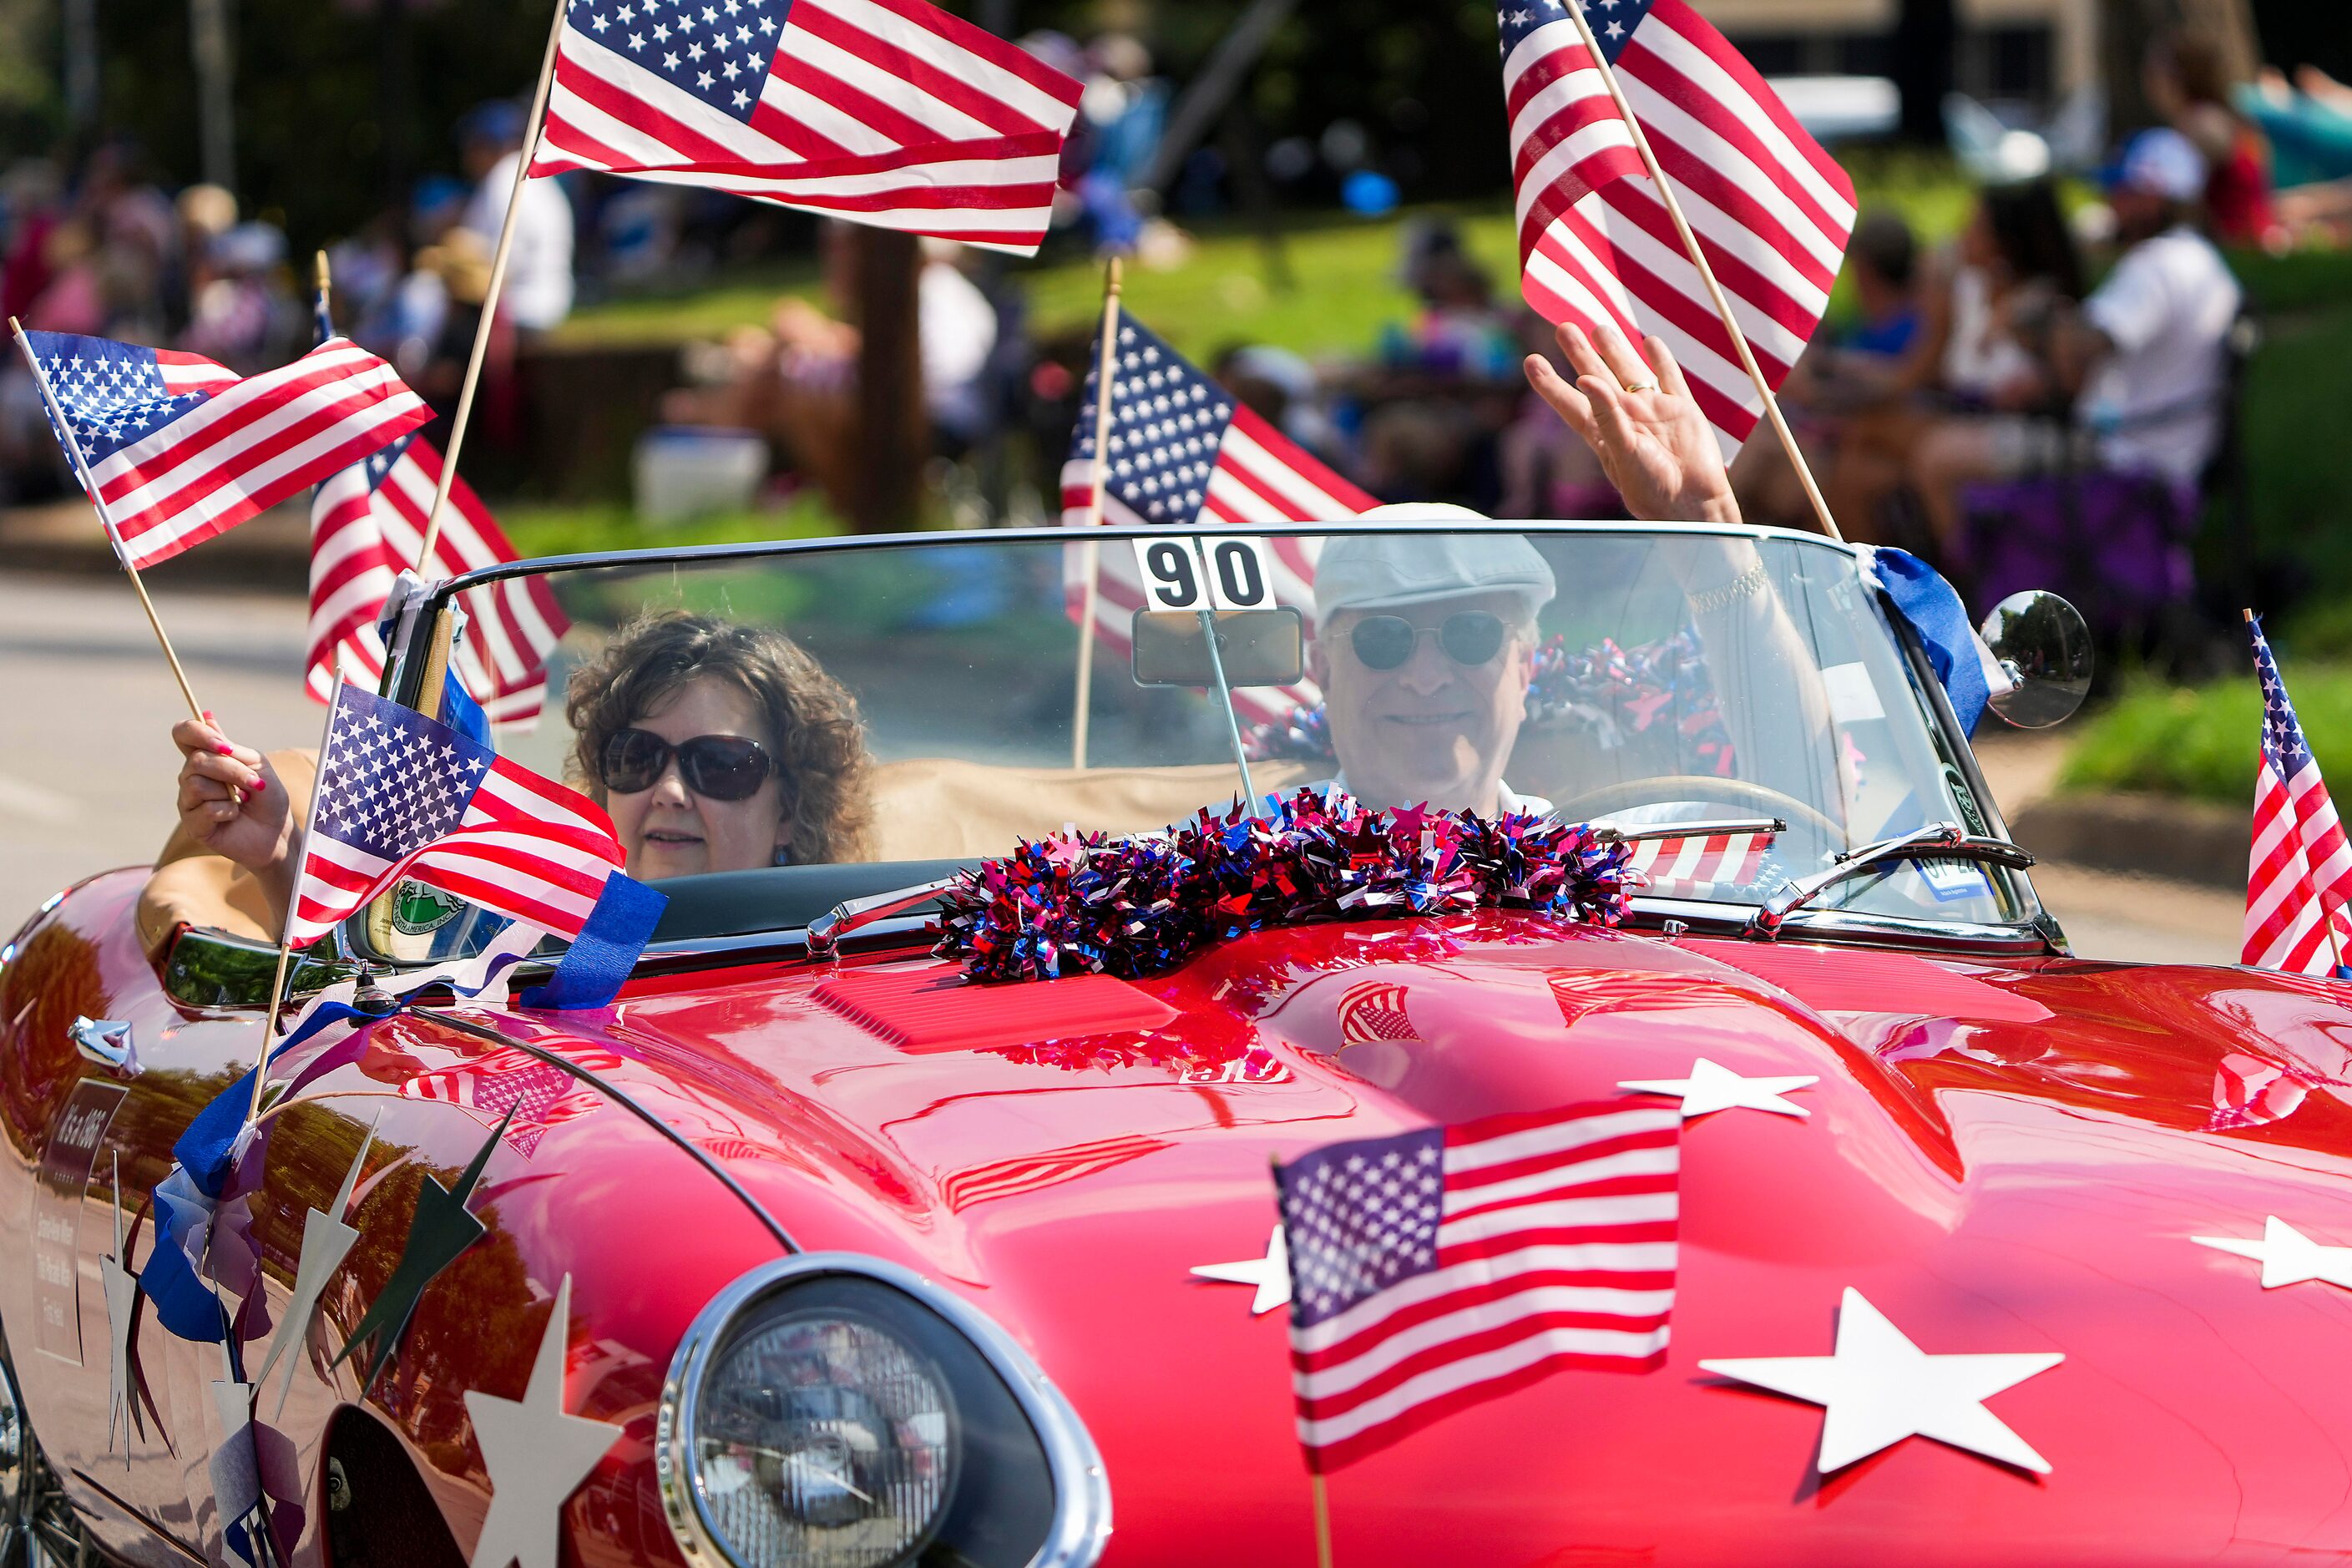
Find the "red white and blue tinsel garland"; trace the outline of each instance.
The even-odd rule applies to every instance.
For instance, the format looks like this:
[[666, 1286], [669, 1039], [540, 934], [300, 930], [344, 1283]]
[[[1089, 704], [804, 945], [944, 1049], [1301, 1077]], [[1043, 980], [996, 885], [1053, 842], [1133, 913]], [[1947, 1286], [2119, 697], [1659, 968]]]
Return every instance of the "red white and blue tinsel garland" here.
[[938, 956], [958, 960], [975, 981], [996, 982], [1097, 973], [1130, 978], [1168, 972], [1212, 944], [1262, 928], [1343, 920], [1454, 913], [1484, 908], [1526, 909], [1565, 922], [1615, 926], [1622, 918], [1627, 892], [1626, 846], [1602, 842], [1588, 826], [1516, 813], [1489, 821], [1474, 814], [1412, 808], [1391, 812], [1369, 810], [1339, 791], [1301, 790], [1288, 798], [1270, 798], [1268, 816], [1247, 816], [1238, 804], [1222, 818], [1207, 810], [1158, 836], [1062, 833], [1022, 843], [1012, 856], [987, 861], [945, 895]]

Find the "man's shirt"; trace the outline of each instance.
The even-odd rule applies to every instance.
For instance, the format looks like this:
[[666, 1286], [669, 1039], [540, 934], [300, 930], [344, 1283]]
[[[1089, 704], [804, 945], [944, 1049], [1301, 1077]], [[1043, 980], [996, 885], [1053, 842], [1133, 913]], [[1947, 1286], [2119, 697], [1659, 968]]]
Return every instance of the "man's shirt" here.
[[2160, 474], [2184, 486], [2196, 485], [2220, 440], [2225, 384], [2227, 337], [2240, 308], [2242, 291], [2218, 250], [2203, 237], [2183, 225], [2128, 249], [2083, 307], [2086, 320], [2110, 341], [2114, 351], [2096, 368], [2083, 398], [2083, 419], [2098, 441], [2101, 461], [2112, 468]]

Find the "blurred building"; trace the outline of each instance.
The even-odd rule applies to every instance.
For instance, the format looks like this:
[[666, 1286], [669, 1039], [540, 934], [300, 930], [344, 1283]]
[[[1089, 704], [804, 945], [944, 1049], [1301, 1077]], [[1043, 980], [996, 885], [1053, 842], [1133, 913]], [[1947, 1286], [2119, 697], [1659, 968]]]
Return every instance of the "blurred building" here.
[[[1981, 101], [2046, 111], [2074, 91], [2099, 82], [2097, 0], [1956, 0], [1960, 38], [1955, 70], [1956, 89]], [[1692, 0], [1767, 77], [1891, 77], [1897, 74], [1894, 54], [1898, 0]]]

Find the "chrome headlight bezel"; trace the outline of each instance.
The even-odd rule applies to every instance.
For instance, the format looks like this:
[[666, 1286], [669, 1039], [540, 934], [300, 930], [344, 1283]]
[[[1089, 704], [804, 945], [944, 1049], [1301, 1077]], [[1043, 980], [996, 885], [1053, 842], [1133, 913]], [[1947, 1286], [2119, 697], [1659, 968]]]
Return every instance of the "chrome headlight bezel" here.
[[898, 1291], [946, 1322], [1001, 1380], [1031, 1427], [1045, 1459], [1054, 1494], [1052, 1526], [1028, 1568], [1092, 1568], [1105, 1549], [1111, 1528], [1110, 1493], [1101, 1457], [1075, 1410], [1022, 1347], [989, 1317], [956, 1295], [905, 1267], [871, 1256], [838, 1252], [799, 1254], [760, 1266], [739, 1277], [703, 1308], [682, 1338], [665, 1381], [658, 1410], [655, 1450], [656, 1478], [673, 1538], [694, 1568], [738, 1568], [709, 1516], [693, 1447], [704, 1388], [715, 1360], [747, 1311], [797, 1285], [826, 1276], [845, 1276]]

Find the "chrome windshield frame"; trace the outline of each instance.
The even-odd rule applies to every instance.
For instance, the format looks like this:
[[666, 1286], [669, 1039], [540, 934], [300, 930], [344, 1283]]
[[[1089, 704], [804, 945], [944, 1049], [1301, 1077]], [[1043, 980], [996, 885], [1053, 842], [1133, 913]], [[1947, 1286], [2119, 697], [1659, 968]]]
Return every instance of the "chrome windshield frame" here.
[[[1076, 529], [1049, 526], [1018, 529], [884, 533], [566, 554], [502, 563], [427, 585], [419, 594], [416, 613], [404, 616], [396, 644], [388, 651], [383, 693], [414, 707], [427, 661], [414, 656], [443, 608], [468, 590], [517, 577], [572, 571], [710, 565], [887, 549], [968, 547], [974, 542], [1044, 545], [1070, 542]], [[1868, 570], [1867, 547], [1831, 540], [1818, 533], [1745, 523], [1655, 523], [1496, 519], [1475, 525], [1539, 535], [1694, 536], [1780, 542], [1835, 554], [1861, 582], [1881, 628], [1893, 641], [1927, 721], [1983, 816], [1988, 836], [2014, 841], [1946, 694], [1932, 674], [1916, 633], [1891, 607]], [[1990, 942], [2062, 954], [2068, 951], [2063, 933], [2043, 906], [2024, 870], [2004, 870], [2021, 904], [2021, 917], [2011, 924], [1916, 921], [1830, 909], [1809, 910], [1791, 922], [1791, 931], [1900, 940], [1949, 931], [1969, 943]], [[1326, 536], [1341, 531], [1404, 535], [1460, 533], [1468, 526], [1464, 519], [1349, 521], [1248, 525], [1217, 531], [1248, 537]], [[1086, 533], [1104, 542], [1166, 538], [1168, 527], [1103, 525]], [[1637, 899], [1634, 908], [1666, 904], [1743, 919], [1754, 905]]]

